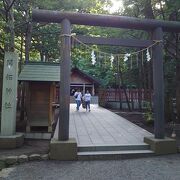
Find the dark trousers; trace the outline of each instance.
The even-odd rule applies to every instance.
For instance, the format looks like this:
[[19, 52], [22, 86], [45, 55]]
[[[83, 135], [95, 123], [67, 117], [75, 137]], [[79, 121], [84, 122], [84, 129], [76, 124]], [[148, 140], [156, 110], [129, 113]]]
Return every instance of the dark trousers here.
[[78, 111], [81, 104], [81, 100], [76, 100], [77, 107], [76, 107], [77, 109]]
[[86, 106], [86, 110], [89, 109], [90, 111], [90, 101], [85, 101]]

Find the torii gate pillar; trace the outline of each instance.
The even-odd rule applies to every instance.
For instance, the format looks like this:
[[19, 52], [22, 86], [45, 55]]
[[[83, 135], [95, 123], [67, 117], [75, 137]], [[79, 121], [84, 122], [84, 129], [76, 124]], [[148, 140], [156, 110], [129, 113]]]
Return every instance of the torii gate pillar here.
[[153, 49], [153, 87], [154, 91], [153, 98], [154, 105], [155, 117], [154, 128], [155, 138], [163, 139], [165, 136], [165, 129], [164, 110], [164, 84], [163, 65], [163, 33], [162, 28], [159, 27], [155, 29], [153, 33], [153, 39], [160, 41]]
[[58, 138], [59, 139], [52, 139], [50, 145], [50, 159], [61, 160], [76, 160], [77, 158], [77, 143], [75, 138], [69, 138], [69, 119], [70, 99], [70, 83], [71, 55], [70, 57], [71, 49], [71, 24], [69, 20], [67, 19], [63, 19], [61, 23], [62, 30], [61, 39], [61, 51], [60, 72], [60, 90], [59, 94], [60, 100], [59, 99], [60, 108], [59, 117]]
[[68, 19], [64, 19], [61, 24], [62, 28], [61, 41], [61, 52], [60, 71], [60, 83], [59, 102], [60, 106], [59, 121], [59, 129], [58, 140], [60, 140], [64, 141], [69, 139], [69, 114], [70, 98], [69, 93], [70, 95], [70, 71], [71, 59], [70, 55], [71, 51], [71, 25], [69, 20]]
[[153, 39], [156, 40], [160, 41], [153, 49], [153, 91], [154, 89], [153, 96], [153, 102], [155, 118], [154, 123], [154, 137], [145, 137], [143, 141], [149, 144], [150, 144], [152, 150], [157, 154], [165, 154], [176, 153], [177, 151], [176, 144], [176, 140], [165, 137], [165, 130], [164, 109], [164, 84], [163, 63], [163, 32], [161, 27], [157, 27], [153, 32]]

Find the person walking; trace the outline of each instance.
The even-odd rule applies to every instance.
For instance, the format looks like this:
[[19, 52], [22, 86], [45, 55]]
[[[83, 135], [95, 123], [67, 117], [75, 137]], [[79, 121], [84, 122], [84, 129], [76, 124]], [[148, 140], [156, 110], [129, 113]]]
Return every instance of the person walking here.
[[79, 111], [79, 108], [81, 104], [81, 101], [82, 95], [79, 89], [74, 93], [74, 95], [77, 107], [76, 108], [77, 111]]
[[88, 90], [87, 90], [84, 96], [85, 105], [86, 107], [86, 111], [90, 110], [88, 111], [90, 112], [91, 111], [90, 107], [91, 95]]

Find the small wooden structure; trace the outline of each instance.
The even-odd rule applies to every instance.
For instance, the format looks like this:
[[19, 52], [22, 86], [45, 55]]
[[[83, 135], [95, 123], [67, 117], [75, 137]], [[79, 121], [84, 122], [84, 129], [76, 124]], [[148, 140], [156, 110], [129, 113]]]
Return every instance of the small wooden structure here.
[[[25, 115], [26, 123], [27, 121], [26, 128], [26, 132], [33, 131], [34, 127], [43, 127], [43, 130], [50, 132], [52, 131], [52, 122], [54, 117], [54, 113], [55, 107], [59, 106], [59, 89], [60, 71], [59, 64], [55, 63], [32, 62], [25, 65], [24, 66], [19, 76], [18, 80], [23, 83], [25, 91], [24, 97], [22, 96], [24, 103], [24, 107]], [[73, 68], [71, 75], [71, 91], [69, 92], [72, 96], [72, 89], [76, 90], [78, 88], [84, 91], [87, 89], [91, 91], [94, 95], [99, 85], [98, 81], [93, 78], [77, 68]]]
[[73, 94], [73, 90], [80, 89], [81, 93], [82, 91], [84, 95], [85, 94], [86, 90], [90, 90], [88, 91], [91, 92], [92, 96], [97, 95], [98, 93], [98, 87], [100, 84], [101, 83], [94, 78], [94, 77], [87, 74], [77, 68], [73, 68], [71, 71], [71, 78], [70, 91], [72, 96]]

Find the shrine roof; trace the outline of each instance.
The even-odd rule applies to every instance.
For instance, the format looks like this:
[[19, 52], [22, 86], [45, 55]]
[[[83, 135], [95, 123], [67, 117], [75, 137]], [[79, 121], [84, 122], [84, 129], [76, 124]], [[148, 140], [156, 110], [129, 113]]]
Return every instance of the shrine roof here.
[[[18, 80], [21, 81], [39, 81], [52, 82], [56, 82], [60, 81], [60, 68], [59, 63], [40, 62], [39, 62], [29, 62], [23, 66], [22, 70], [19, 75]], [[79, 74], [82, 78], [86, 78], [90, 80], [92, 82], [99, 85], [100, 84], [101, 84], [99, 80], [98, 80], [94, 77], [77, 68], [73, 68], [72, 67], [71, 72], [75, 72]]]

